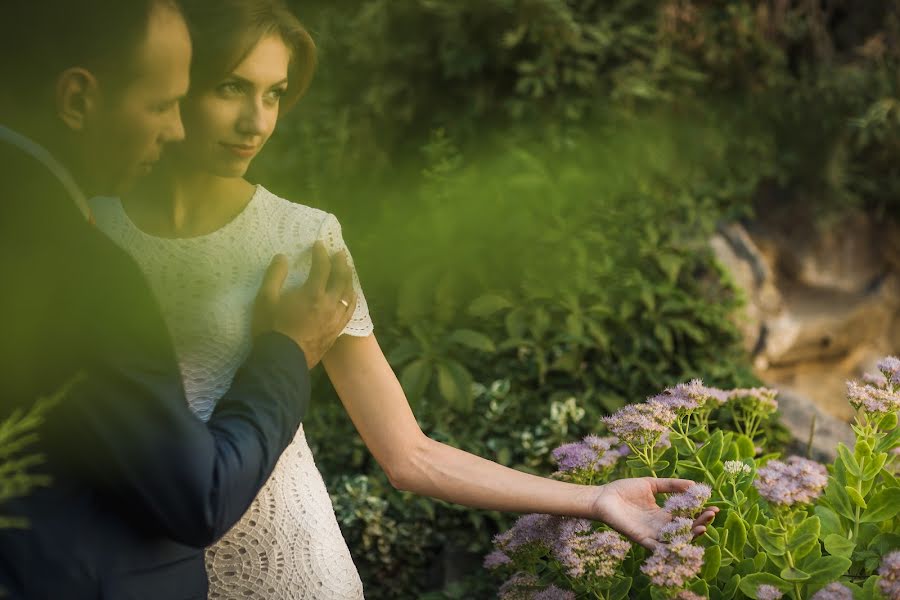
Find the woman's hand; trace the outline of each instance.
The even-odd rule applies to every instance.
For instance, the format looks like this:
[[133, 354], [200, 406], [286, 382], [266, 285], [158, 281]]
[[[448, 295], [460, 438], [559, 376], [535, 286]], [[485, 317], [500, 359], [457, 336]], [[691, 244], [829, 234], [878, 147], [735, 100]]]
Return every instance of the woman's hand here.
[[[657, 536], [660, 528], [672, 520], [671, 515], [656, 504], [656, 494], [665, 493], [682, 493], [695, 483], [689, 480], [643, 477], [617, 480], [598, 487], [594, 502], [595, 518], [605, 523], [638, 544], [651, 549], [658, 545]], [[718, 507], [707, 507], [694, 522], [693, 533], [698, 536], [704, 533], [718, 511]]]

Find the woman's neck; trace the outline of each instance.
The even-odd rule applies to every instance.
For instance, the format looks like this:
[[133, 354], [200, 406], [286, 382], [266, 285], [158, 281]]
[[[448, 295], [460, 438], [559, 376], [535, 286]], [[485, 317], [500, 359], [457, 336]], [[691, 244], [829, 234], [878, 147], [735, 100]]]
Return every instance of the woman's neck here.
[[195, 237], [211, 233], [225, 226], [241, 213], [250, 201], [255, 187], [241, 177], [225, 178], [201, 172], [186, 173], [162, 166], [157, 173], [150, 177], [130, 195], [123, 199], [123, 205], [129, 217], [142, 231], [158, 237], [179, 238]]

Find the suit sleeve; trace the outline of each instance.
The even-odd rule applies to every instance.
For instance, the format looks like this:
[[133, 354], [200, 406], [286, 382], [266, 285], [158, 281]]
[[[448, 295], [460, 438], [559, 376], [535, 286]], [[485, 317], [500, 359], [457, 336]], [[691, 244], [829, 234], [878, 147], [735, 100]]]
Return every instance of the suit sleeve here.
[[82, 353], [85, 378], [59, 406], [53, 438], [67, 471], [93, 478], [97, 486], [119, 498], [117, 505], [140, 524], [181, 543], [198, 547], [209, 546], [239, 520], [271, 473], [279, 457], [296, 432], [309, 400], [309, 375], [303, 353], [291, 339], [273, 332], [260, 337], [209, 421], [205, 424], [189, 410], [169, 334], [149, 287], [133, 260], [98, 232], [89, 229], [79, 244], [79, 267], [69, 269], [79, 277], [62, 285], [78, 298], [83, 290], [83, 304], [70, 303], [69, 321], [79, 323], [75, 333], [64, 341]]

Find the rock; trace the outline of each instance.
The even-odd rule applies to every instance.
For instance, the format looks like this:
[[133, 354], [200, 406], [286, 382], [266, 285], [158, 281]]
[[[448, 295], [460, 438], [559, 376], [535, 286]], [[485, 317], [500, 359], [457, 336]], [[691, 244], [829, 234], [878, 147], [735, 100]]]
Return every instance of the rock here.
[[[855, 437], [852, 430], [847, 423], [823, 411], [813, 400], [789, 391], [782, 391], [779, 395], [779, 410], [781, 414], [781, 421], [793, 436], [794, 441], [789, 448], [790, 453], [806, 456], [809, 450], [809, 457], [820, 462], [831, 463], [836, 459], [837, 446], [840, 441], [852, 449]], [[812, 444], [809, 443], [812, 431]]]

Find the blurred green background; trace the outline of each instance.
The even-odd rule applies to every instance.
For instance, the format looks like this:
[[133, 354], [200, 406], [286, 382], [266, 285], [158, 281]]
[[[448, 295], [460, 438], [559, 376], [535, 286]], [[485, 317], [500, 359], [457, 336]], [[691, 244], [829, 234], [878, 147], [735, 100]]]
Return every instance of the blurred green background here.
[[[278, 194], [337, 214], [354, 257], [381, 343], [403, 384], [420, 424], [430, 436], [516, 468], [549, 474], [549, 450], [595, 430], [601, 415], [697, 375], [713, 386], [745, 385], [754, 382], [732, 316], [742, 300], [714, 260], [706, 241], [720, 222], [750, 218], [762, 206], [795, 202], [814, 203], [816, 219], [833, 220], [859, 207], [884, 219], [900, 214], [900, 11], [897, 1], [772, 1], [400, 0], [293, 2], [318, 43], [321, 63], [310, 94], [284, 119], [250, 176]], [[489, 598], [497, 587], [479, 564], [490, 540], [513, 516], [465, 509], [394, 491], [359, 439], [321, 372], [306, 429], [369, 598]]]

